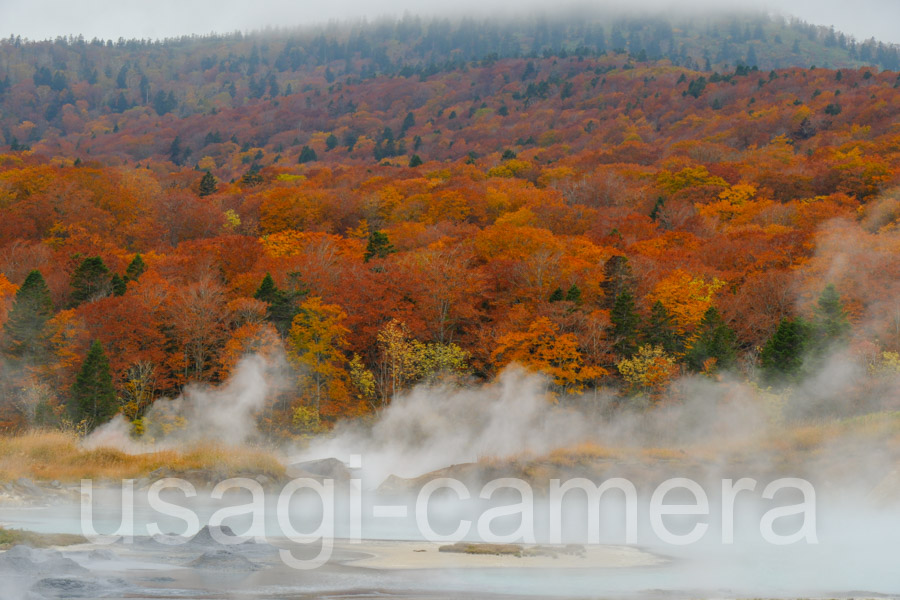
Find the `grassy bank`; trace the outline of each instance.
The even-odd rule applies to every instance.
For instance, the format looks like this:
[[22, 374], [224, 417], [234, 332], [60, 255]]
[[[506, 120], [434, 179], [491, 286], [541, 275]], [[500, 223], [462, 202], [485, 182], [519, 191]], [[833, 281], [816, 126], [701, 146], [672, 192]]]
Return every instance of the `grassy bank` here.
[[192, 445], [178, 450], [170, 449], [132, 455], [113, 448], [84, 449], [76, 436], [56, 431], [36, 431], [13, 436], [0, 437], [0, 481], [16, 480], [23, 477], [35, 480], [69, 482], [85, 478], [114, 480], [143, 477], [160, 468], [168, 469], [176, 473], [196, 471], [213, 471], [224, 474], [251, 473], [279, 479], [285, 476], [284, 466], [273, 454], [261, 448], [247, 447], [235, 447], [213, 444]]
[[[498, 470], [545, 468], [550, 473], [557, 469], [615, 463], [654, 465], [677, 463], [710, 463], [736, 457], [759, 456], [777, 457], [771, 464], [798, 465], [818, 458], [844, 455], [845, 460], [854, 460], [874, 447], [887, 457], [900, 457], [900, 412], [883, 412], [845, 419], [773, 427], [745, 436], [710, 436], [694, 443], [655, 447], [605, 445], [591, 442], [555, 450], [544, 456], [525, 455], [505, 457], [480, 456], [481, 466]], [[0, 482], [27, 478], [40, 481], [76, 482], [83, 478], [114, 480], [144, 477], [161, 468], [172, 474], [211, 473], [225, 477], [241, 474], [264, 475], [275, 480], [283, 480], [286, 476], [284, 467], [275, 454], [263, 448], [248, 446], [229, 446], [211, 443], [131, 455], [113, 448], [84, 449], [75, 435], [53, 431], [36, 431], [13, 436], [0, 437]]]
[[844, 455], [848, 459], [876, 448], [886, 457], [900, 457], [900, 412], [880, 412], [855, 417], [773, 426], [743, 435], [718, 435], [714, 432], [694, 442], [653, 447], [640, 445], [610, 445], [588, 442], [554, 450], [543, 456], [527, 454], [509, 457], [480, 457], [480, 463], [499, 469], [508, 468], [512, 465], [540, 464], [552, 469], [596, 465], [602, 463], [623, 463], [650, 465], [665, 463], [713, 462], [752, 457], [769, 457], [771, 464], [798, 465], [824, 457], [836, 458]]
[[68, 534], [45, 534], [27, 531], [12, 529], [7, 529], [0, 527], [0, 551], [5, 550], [17, 544], [24, 544], [36, 548], [40, 548], [54, 546], [65, 546], [82, 543], [88, 541], [83, 537], [78, 535]]

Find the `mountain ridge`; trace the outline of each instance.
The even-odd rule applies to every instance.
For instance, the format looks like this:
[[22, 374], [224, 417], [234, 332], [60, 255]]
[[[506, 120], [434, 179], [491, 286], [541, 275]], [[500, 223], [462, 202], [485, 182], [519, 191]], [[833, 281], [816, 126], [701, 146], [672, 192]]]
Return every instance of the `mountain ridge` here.
[[[251, 34], [182, 38], [160, 42], [133, 40], [108, 41], [59, 38], [52, 42], [29, 42], [13, 37], [0, 42], [0, 142], [17, 147], [80, 133], [94, 137], [119, 128], [120, 115], [142, 108], [150, 111], [144, 118], [164, 124], [172, 117], [183, 119], [214, 115], [221, 110], [241, 110], [261, 101], [280, 102], [303, 97], [299, 112], [326, 96], [335, 101], [329, 110], [355, 112], [360, 102], [341, 105], [342, 89], [378, 81], [427, 81], [436, 77], [465, 77], [469, 69], [490, 67], [501, 61], [526, 61], [522, 81], [536, 78], [535, 65], [565, 61], [588, 62], [601, 78], [605, 69], [629, 69], [647, 63], [701, 73], [693, 78], [757, 67], [762, 70], [815, 66], [848, 69], [867, 67], [900, 69], [898, 46], [869, 41], [861, 43], [834, 30], [756, 13], [722, 16], [712, 14], [697, 22], [645, 16], [543, 19], [535, 16], [512, 21], [440, 20], [424, 21], [418, 18]], [[295, 125], [300, 141], [314, 133], [301, 120]], [[480, 102], [484, 93], [473, 93], [472, 102]]]

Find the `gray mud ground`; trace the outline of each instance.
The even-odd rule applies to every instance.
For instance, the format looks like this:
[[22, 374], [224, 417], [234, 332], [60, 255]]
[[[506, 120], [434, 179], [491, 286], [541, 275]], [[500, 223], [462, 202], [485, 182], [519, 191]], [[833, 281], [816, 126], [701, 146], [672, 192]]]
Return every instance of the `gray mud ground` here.
[[[845, 525], [848, 515], [826, 512], [822, 516], [824, 544], [809, 548], [714, 548], [712, 553], [686, 552], [673, 561], [636, 548], [592, 547], [585, 553], [554, 552], [524, 553], [519, 556], [439, 551], [439, 545], [420, 542], [386, 541], [338, 542], [328, 563], [314, 570], [296, 570], [283, 563], [278, 550], [289, 549], [297, 559], [310, 559], [318, 553], [318, 548], [270, 538], [272, 544], [251, 542], [222, 546], [206, 527], [186, 543], [169, 546], [145, 537], [109, 546], [85, 543], [59, 547], [54, 544], [73, 543], [71, 520], [62, 509], [76, 505], [79, 494], [75, 485], [53, 482], [43, 485], [23, 480], [0, 485], [0, 524], [53, 533], [50, 537], [29, 533], [21, 537], [32, 548], [22, 544], [0, 553], [0, 600], [46, 600], [64, 598], [153, 600], [164, 599], [199, 600], [228, 599], [241, 600], [372, 599], [387, 600], [481, 598], [488, 600], [519, 598], [579, 598], [666, 599], [771, 597], [776, 598], [900, 598], [900, 567], [896, 557], [896, 535], [900, 528], [900, 512], [874, 513], [872, 518], [856, 515]], [[875, 485], [868, 498], [876, 505], [894, 507], [900, 494], [900, 478], [895, 471]], [[293, 475], [347, 477], [337, 462], [324, 460], [302, 465]], [[391, 477], [382, 492], [402, 494], [419, 482]], [[441, 475], [466, 479], [468, 466], [462, 464]], [[829, 539], [829, 525], [836, 525], [841, 537]]]
[[[352, 566], [354, 560], [368, 556], [368, 553], [338, 548], [327, 565], [309, 572], [293, 569], [283, 565], [275, 546], [251, 543], [225, 547], [214, 541], [205, 529], [188, 543], [170, 547], [148, 539], [136, 540], [135, 544], [101, 547], [91, 544], [82, 544], [62, 549], [35, 549], [20, 545], [0, 554], [0, 599], [5, 600], [44, 600], [64, 598], [192, 599], [196, 600], [217, 598], [288, 599], [324, 598], [435, 599], [472, 597], [462, 590], [442, 591], [431, 573], [399, 574]], [[302, 551], [294, 547], [293, 554], [299, 558], [310, 558], [317, 552], [312, 549]], [[479, 597], [504, 598], [503, 594], [479, 594]]]
[[[504, 600], [515, 598], [669, 598], [676, 600], [705, 597], [728, 598], [746, 597], [740, 591], [731, 589], [666, 591], [655, 587], [665, 570], [685, 566], [633, 548], [589, 547], [587, 552], [560, 555], [560, 560], [576, 563], [599, 551], [600, 561], [596, 568], [578, 568], [578, 564], [561, 563], [558, 568], [518, 566], [514, 561], [531, 559], [497, 555], [472, 556], [439, 551], [439, 545], [422, 542], [364, 542], [356, 547], [339, 541], [329, 562], [322, 567], [307, 571], [292, 569], [280, 561], [278, 546], [289, 547], [297, 558], [311, 559], [319, 549], [289, 546], [282, 540], [273, 545], [252, 543], [222, 546], [204, 529], [189, 542], [171, 547], [149, 539], [138, 539], [133, 543], [104, 546], [81, 544], [61, 549], [34, 549], [19, 545], [0, 555], [0, 600], [44, 600], [70, 598], [150, 600], [169, 599], [194, 600], [228, 599], [281, 600], [333, 599], [430, 600], [473, 598]], [[816, 597], [880, 597], [876, 594], [859, 592], [826, 594]], [[483, 564], [454, 565], [440, 562], [453, 559], [484, 560]], [[419, 563], [391, 569], [391, 562], [410, 560]], [[552, 560], [543, 554], [533, 560]]]

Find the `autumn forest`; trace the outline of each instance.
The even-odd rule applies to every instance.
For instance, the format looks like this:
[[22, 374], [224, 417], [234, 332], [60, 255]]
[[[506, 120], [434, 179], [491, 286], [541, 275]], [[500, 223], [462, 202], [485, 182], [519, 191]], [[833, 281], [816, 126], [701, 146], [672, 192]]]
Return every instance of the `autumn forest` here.
[[[177, 396], [188, 383], [221, 384], [247, 354], [260, 354], [288, 374], [259, 417], [261, 429], [278, 438], [326, 431], [341, 419], [367, 419], [417, 383], [456, 385], [489, 380], [512, 362], [547, 376], [550, 402], [590, 407], [602, 389], [624, 408], [681, 402], [684, 376], [746, 381], [773, 395], [792, 388], [840, 352], [867, 366], [853, 399], [816, 409], [840, 416], [900, 408], [891, 395], [866, 393], [900, 372], [900, 66], [897, 48], [794, 21], [748, 14], [685, 18], [532, 18], [513, 23], [405, 19], [159, 41], [62, 39], [38, 42], [9, 37], [0, 46], [0, 429], [16, 431], [39, 425], [87, 432], [121, 412], [137, 434], [154, 432], [143, 417], [157, 398]], [[790, 420], [810, 417], [806, 406], [785, 413]]]

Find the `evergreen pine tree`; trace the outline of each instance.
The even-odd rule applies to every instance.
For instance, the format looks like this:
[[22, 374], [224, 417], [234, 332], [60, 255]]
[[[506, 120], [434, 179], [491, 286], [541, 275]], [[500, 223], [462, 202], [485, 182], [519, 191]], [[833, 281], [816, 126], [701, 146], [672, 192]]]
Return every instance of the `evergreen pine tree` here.
[[659, 196], [656, 201], [653, 207], [649, 216], [652, 220], [657, 221], [660, 212], [664, 206], [666, 200], [662, 196]]
[[558, 286], [551, 294], [549, 298], [549, 302], [558, 302], [564, 300], [564, 295], [562, 289]]
[[137, 281], [146, 269], [146, 265], [138, 252], [126, 269], [125, 276], [125, 281]]
[[7, 321], [4, 325], [4, 353], [11, 357], [28, 361], [33, 361], [40, 358], [44, 350], [44, 342], [43, 331], [47, 321], [53, 316], [53, 305], [51, 295], [44, 279], [38, 270], [32, 270], [16, 293], [14, 302], [8, 314]]
[[423, 162], [421, 158], [418, 154], [413, 154], [411, 158], [410, 157], [409, 166], [410, 168], [414, 168], [419, 166], [423, 164]]
[[258, 163], [253, 162], [247, 172], [241, 177], [241, 183], [248, 186], [255, 186], [263, 183], [263, 178], [260, 172], [261, 169]]
[[656, 301], [652, 307], [650, 315], [642, 331], [642, 343], [652, 346], [657, 346], [661, 347], [669, 354], [678, 354], [682, 349], [682, 343], [674, 327], [673, 319], [660, 301]]
[[127, 283], [125, 279], [117, 274], [113, 274], [111, 281], [111, 290], [114, 296], [122, 296], [126, 293], [127, 289]]
[[565, 300], [572, 303], [577, 304], [581, 304], [581, 291], [577, 284], [573, 284], [567, 291], [565, 296]]
[[850, 324], [839, 295], [834, 285], [829, 283], [824, 289], [819, 297], [815, 311], [814, 324], [814, 350], [818, 353], [822, 353], [832, 346], [846, 341], [850, 331]]
[[708, 359], [715, 359], [715, 370], [727, 368], [733, 365], [737, 355], [735, 334], [727, 325], [715, 307], [710, 307], [705, 313], [698, 327], [698, 336], [686, 353], [685, 360], [689, 367], [698, 372], [704, 370]]
[[408, 112], [401, 126], [401, 134], [400, 132], [401, 137], [405, 134], [407, 130], [415, 125], [415, 120], [413, 112]]
[[299, 163], [302, 164], [315, 161], [317, 160], [317, 155], [314, 149], [306, 145], [304, 145], [301, 150], [298, 160]]
[[624, 288], [630, 287], [633, 277], [631, 269], [627, 257], [620, 255], [615, 255], [606, 261], [604, 268], [604, 281], [600, 284], [604, 294], [601, 304], [603, 308], [612, 309], [618, 296]]
[[383, 258], [396, 251], [386, 234], [378, 230], [374, 230], [370, 234], [364, 256], [364, 261], [368, 262], [373, 258]]
[[610, 319], [612, 324], [613, 342], [613, 348], [620, 356], [631, 357], [637, 350], [637, 336], [640, 319], [635, 309], [634, 299], [629, 289], [625, 288], [616, 297], [614, 305], [610, 314]]
[[265, 302], [268, 306], [267, 311], [267, 317], [281, 335], [286, 336], [293, 320], [297, 313], [298, 299], [305, 294], [305, 290], [294, 292], [289, 292], [278, 288], [270, 274], [267, 273], [254, 295], [255, 299]]
[[179, 136], [176, 136], [173, 140], [170, 146], [169, 151], [169, 158], [175, 165], [180, 166], [182, 163], [182, 158], [184, 151], [181, 145], [181, 141]]
[[204, 197], [212, 194], [216, 191], [217, 185], [216, 178], [208, 170], [200, 181], [199, 192], [200, 197]]
[[71, 289], [70, 302], [71, 307], [75, 307], [83, 303], [92, 301], [108, 295], [111, 290], [112, 279], [109, 270], [100, 257], [90, 257], [84, 259], [72, 274], [70, 282]]
[[761, 353], [761, 364], [765, 378], [771, 381], [793, 377], [800, 374], [803, 366], [804, 357], [810, 340], [810, 325], [801, 318], [792, 319], [783, 318], [774, 333], [767, 341]]
[[86, 421], [91, 429], [112, 418], [117, 413], [117, 397], [113, 383], [108, 360], [102, 346], [99, 341], [94, 340], [72, 387], [68, 405], [69, 413], [75, 422]]
[[276, 301], [280, 292], [277, 287], [271, 275], [267, 272], [255, 293], [253, 298], [270, 304]]

